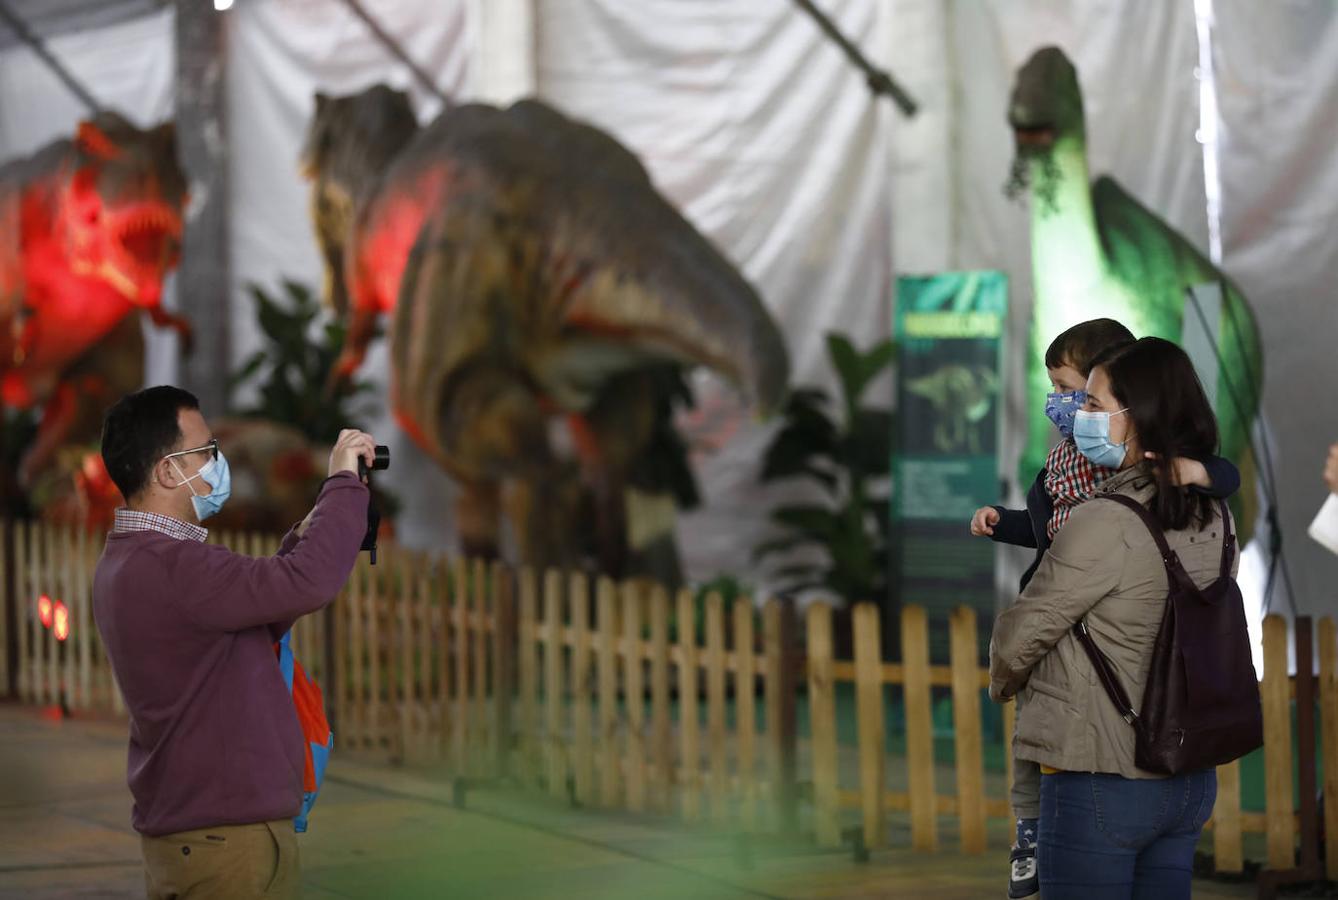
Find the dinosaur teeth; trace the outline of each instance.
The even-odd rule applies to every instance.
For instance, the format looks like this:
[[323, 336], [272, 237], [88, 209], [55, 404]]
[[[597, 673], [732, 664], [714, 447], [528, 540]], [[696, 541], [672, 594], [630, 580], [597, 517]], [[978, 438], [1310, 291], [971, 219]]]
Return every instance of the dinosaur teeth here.
[[133, 236], [151, 232], [179, 238], [181, 231], [181, 220], [169, 210], [162, 208], [137, 209], [125, 215], [118, 230], [119, 235], [123, 240]]

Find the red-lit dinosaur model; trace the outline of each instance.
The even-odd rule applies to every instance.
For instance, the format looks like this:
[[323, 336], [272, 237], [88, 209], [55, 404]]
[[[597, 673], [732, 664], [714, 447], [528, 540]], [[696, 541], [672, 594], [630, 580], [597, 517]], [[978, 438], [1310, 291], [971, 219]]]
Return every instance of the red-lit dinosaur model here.
[[[533, 565], [570, 564], [580, 555], [579, 541], [594, 533], [599, 567], [610, 574], [627, 574], [629, 559], [653, 537], [673, 541], [664, 499], [685, 494], [672, 472], [683, 455], [670, 417], [684, 367], [706, 365], [737, 383], [760, 413], [774, 411], [787, 389], [788, 359], [781, 335], [756, 293], [739, 272], [656, 191], [640, 162], [612, 137], [532, 100], [503, 109], [475, 104], [453, 107], [421, 130], [404, 95], [379, 85], [355, 96], [332, 99], [319, 95], [302, 163], [313, 184], [313, 216], [327, 264], [327, 294], [334, 307], [350, 317], [349, 336], [337, 375], [357, 370], [381, 314], [391, 315], [392, 409], [403, 426], [464, 488], [457, 519], [466, 552], [495, 553], [504, 506], [524, 561]], [[655, 494], [658, 516], [648, 517], [639, 501]]]
[[140, 322], [137, 316], [125, 316], [105, 335], [62, 371], [59, 392], [69, 391], [76, 400], [61, 405], [58, 435], [47, 418], [43, 420], [24, 458], [27, 468], [22, 489], [29, 507], [44, 520], [79, 525], [95, 530], [111, 527], [114, 508], [125, 504], [103, 464], [99, 446], [103, 414], [117, 399], [143, 386], [145, 347]]
[[[29, 158], [0, 165], [0, 405], [10, 408], [43, 407], [40, 429], [19, 470], [20, 483], [29, 481], [64, 443], [97, 437], [75, 433], [86, 414], [79, 409], [87, 390], [66, 376], [135, 309], [145, 309], [157, 325], [176, 328], [188, 339], [188, 325], [161, 308], [163, 278], [178, 261], [187, 183], [177, 161], [173, 124], [167, 123], [142, 131], [114, 113], [103, 112], [79, 126], [75, 139], [55, 141]], [[80, 379], [99, 377], [94, 364], [78, 374]]]

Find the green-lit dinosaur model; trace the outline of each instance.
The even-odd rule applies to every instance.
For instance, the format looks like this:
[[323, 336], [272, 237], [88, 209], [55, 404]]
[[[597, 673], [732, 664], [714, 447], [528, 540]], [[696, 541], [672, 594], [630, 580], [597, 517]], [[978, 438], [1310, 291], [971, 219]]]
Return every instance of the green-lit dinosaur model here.
[[[1027, 361], [1028, 439], [1021, 463], [1021, 480], [1025, 485], [1042, 466], [1053, 431], [1039, 400], [1050, 389], [1042, 355], [1049, 341], [1063, 329], [1086, 319], [1107, 316], [1123, 322], [1137, 336], [1154, 335], [1178, 342], [1198, 313], [1186, 299], [1186, 289], [1195, 285], [1220, 284], [1223, 292], [1217, 344], [1220, 354], [1216, 401], [1223, 456], [1238, 462], [1249, 486], [1253, 469], [1249, 440], [1262, 387], [1261, 349], [1253, 315], [1238, 288], [1193, 245], [1106, 175], [1089, 183], [1082, 97], [1075, 67], [1058, 48], [1046, 47], [1036, 52], [1019, 71], [1007, 114], [1018, 148], [1009, 192], [1030, 188], [1034, 303], [1031, 349]], [[1237, 511], [1243, 540], [1251, 533], [1253, 514], [1249, 490], [1240, 492], [1246, 511]]]

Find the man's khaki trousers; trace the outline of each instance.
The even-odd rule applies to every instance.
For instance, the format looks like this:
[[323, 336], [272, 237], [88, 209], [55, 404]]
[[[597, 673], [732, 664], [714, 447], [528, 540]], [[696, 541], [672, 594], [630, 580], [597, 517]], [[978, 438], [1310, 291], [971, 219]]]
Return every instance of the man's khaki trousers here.
[[149, 900], [228, 900], [248, 898], [283, 900], [297, 897], [300, 881], [297, 838], [291, 818], [247, 825], [218, 826], [156, 837], [141, 836], [146, 872], [146, 889]]

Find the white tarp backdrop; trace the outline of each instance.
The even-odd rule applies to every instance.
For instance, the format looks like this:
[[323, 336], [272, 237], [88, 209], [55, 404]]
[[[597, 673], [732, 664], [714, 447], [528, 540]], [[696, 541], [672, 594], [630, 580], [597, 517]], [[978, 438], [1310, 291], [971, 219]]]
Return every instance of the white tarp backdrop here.
[[[891, 291], [889, 104], [872, 100], [860, 76], [808, 18], [787, 3], [758, 4], [752, 0], [541, 0], [539, 7], [538, 83], [540, 96], [562, 109], [602, 126], [638, 153], [656, 184], [756, 285], [788, 339], [795, 383], [829, 383], [824, 334], [835, 329], [865, 348], [888, 335]], [[727, 389], [699, 380], [697, 415], [689, 418], [704, 504], [681, 520], [679, 541], [691, 572], [702, 579], [740, 570], [764, 532], [767, 508], [775, 501], [757, 487], [757, 473], [770, 429], [749, 424]], [[837, 25], [867, 46], [879, 23], [879, 4], [861, 0], [826, 3]], [[723, 424], [725, 434], [738, 424], [727, 448], [709, 451]], [[874, 385], [870, 393], [891, 397], [885, 386]]]
[[1318, 615], [1338, 609], [1338, 558], [1308, 538], [1304, 530], [1325, 498], [1319, 475], [1328, 443], [1338, 440], [1338, 361], [1334, 343], [1338, 340], [1338, 5], [1320, 0], [1259, 5], [1245, 0], [1216, 0], [1214, 55], [1222, 129], [1221, 162], [1224, 268], [1235, 277], [1254, 305], [1265, 352], [1263, 404], [1272, 438], [1284, 545], [1299, 613]]
[[[1013, 147], [1003, 116], [1014, 70], [1039, 45], [1057, 43], [1076, 61], [1084, 87], [1092, 174], [1107, 172], [1199, 245], [1207, 244], [1199, 120], [1194, 0], [1073, 3], [1051, 0], [985, 4], [969, 0], [819, 0], [877, 64], [889, 67], [924, 107], [912, 121], [870, 97], [860, 78], [791, 3], [743, 0], [506, 0], [504, 9], [491, 0], [363, 0], [368, 9], [446, 91], [461, 97], [509, 98], [530, 88], [558, 107], [607, 128], [642, 157], [657, 184], [756, 284], [790, 338], [797, 382], [826, 381], [821, 335], [837, 329], [866, 344], [886, 334], [893, 275], [956, 268], [1002, 268], [1012, 279], [1007, 410], [1015, 423], [1028, 403], [1020, 378], [1029, 312], [1030, 263], [1025, 209], [1002, 196]], [[1303, 528], [1323, 496], [1318, 474], [1326, 445], [1338, 437], [1338, 400], [1327, 388], [1338, 377], [1333, 277], [1338, 259], [1338, 14], [1329, 0], [1298, 0], [1259, 7], [1244, 0], [1215, 0], [1214, 54], [1220, 107], [1224, 266], [1252, 299], [1263, 331], [1267, 359], [1265, 407], [1274, 438], [1286, 547], [1302, 613], [1332, 609], [1338, 561], [1307, 541]], [[234, 291], [232, 348], [238, 361], [258, 346], [246, 282], [274, 285], [282, 275], [317, 286], [321, 274], [295, 161], [315, 89], [348, 93], [378, 80], [412, 88], [408, 74], [336, 0], [240, 0], [227, 15]], [[51, 41], [52, 50], [108, 104], [144, 124], [170, 114], [173, 72], [171, 11], [144, 20]], [[738, 570], [762, 532], [768, 499], [750, 486], [765, 432], [745, 424], [725, 449], [700, 457], [707, 507], [685, 521], [683, 547], [695, 577]], [[0, 159], [18, 155], [72, 129], [82, 111], [27, 50], [0, 53]], [[422, 546], [450, 539], [445, 478], [395, 434], [396, 462], [387, 481], [410, 505], [401, 524], [405, 539]], [[691, 433], [708, 446], [737, 411], [727, 391], [706, 382]], [[151, 343], [151, 381], [172, 377], [170, 338]], [[1003, 472], [1011, 472], [1021, 429], [1007, 429]], [[428, 94], [413, 90], [421, 119], [436, 112]]]

